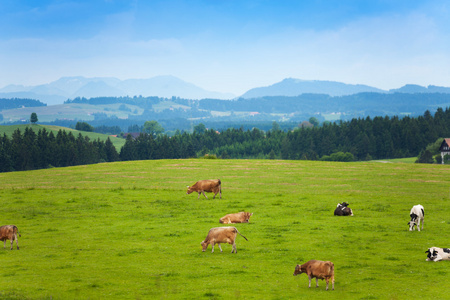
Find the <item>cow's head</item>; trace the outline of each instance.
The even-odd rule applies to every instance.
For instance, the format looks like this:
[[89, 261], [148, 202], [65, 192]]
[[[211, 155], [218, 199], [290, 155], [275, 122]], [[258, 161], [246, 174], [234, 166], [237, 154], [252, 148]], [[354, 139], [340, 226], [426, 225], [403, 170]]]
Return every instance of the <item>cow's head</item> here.
[[349, 204], [345, 202], [344, 202], [340, 205], [347, 207]]
[[186, 194], [189, 194], [193, 192], [193, 189], [189, 186], [187, 186], [187, 190]]
[[296, 276], [298, 274], [304, 273], [301, 268], [301, 265], [296, 265], [295, 270], [293, 275]]
[[409, 227], [409, 231], [413, 231], [414, 229], [414, 225], [415, 227], [416, 223], [415, 221], [409, 221], [408, 223]]
[[435, 256], [436, 257], [438, 253], [434, 248], [430, 248], [424, 253], [427, 253], [427, 261], [434, 260]]
[[253, 214], [253, 213], [245, 212], [245, 219], [248, 223], [250, 218]]
[[207, 250], [209, 244], [203, 241], [201, 243], [203, 253], [204, 252]]

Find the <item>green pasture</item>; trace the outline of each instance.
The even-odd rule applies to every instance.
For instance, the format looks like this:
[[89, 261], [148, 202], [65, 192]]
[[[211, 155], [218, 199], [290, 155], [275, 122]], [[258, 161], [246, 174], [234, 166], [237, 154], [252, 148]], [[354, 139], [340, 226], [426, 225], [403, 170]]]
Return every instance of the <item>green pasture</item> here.
[[99, 113], [103, 113], [110, 117], [115, 116], [119, 118], [127, 118], [130, 116], [140, 115], [145, 110], [135, 105], [126, 104], [127, 110], [120, 110], [122, 103], [102, 105], [94, 105], [78, 103], [69, 103], [67, 104], [34, 107], [27, 107], [4, 110], [0, 111], [4, 118], [3, 122], [14, 122], [22, 120], [29, 120], [31, 113], [35, 112], [37, 115], [40, 122], [51, 122], [57, 119], [82, 120], [89, 121], [95, 119], [94, 114]]
[[84, 136], [88, 136], [91, 141], [99, 139], [103, 141], [107, 141], [108, 136], [115, 147], [118, 153], [125, 143], [125, 139], [94, 132], [79, 131], [74, 129], [59, 126], [51, 125], [27, 124], [22, 125], [0, 125], [0, 135], [3, 136], [4, 132], [10, 138], [15, 130], [19, 129], [23, 135], [26, 127], [33, 129], [36, 133], [44, 128], [49, 132], [52, 131], [56, 137], [56, 135], [60, 129], [67, 132], [72, 132], [72, 133], [76, 139], [80, 133]]
[[[450, 261], [426, 262], [426, 249], [431, 246], [450, 247], [450, 169], [448, 165], [366, 162], [351, 163], [266, 160], [207, 160], [191, 159], [123, 162], [0, 174], [1, 224], [16, 224], [22, 236], [18, 239], [20, 250], [1, 249], [0, 299], [409, 299], [416, 297], [423, 299], [447, 299], [450, 288]], [[254, 212], [249, 224], [234, 224], [248, 241], [237, 235], [237, 254], [231, 254], [231, 245], [222, 245], [223, 253], [216, 247], [215, 253], [201, 251], [200, 244], [210, 228], [221, 226], [218, 219], [226, 214], [241, 211]], [[295, 265], [311, 259], [329, 260], [335, 263], [335, 291], [325, 291], [325, 281], [318, 282], [321, 287], [308, 289], [307, 275], [293, 276]], [[221, 178], [222, 184], [222, 199], [186, 194], [186, 187], [201, 179]], [[423, 232], [408, 232], [409, 210], [418, 203], [425, 207], [425, 223]], [[334, 217], [333, 212], [337, 202], [349, 202], [355, 217]]]

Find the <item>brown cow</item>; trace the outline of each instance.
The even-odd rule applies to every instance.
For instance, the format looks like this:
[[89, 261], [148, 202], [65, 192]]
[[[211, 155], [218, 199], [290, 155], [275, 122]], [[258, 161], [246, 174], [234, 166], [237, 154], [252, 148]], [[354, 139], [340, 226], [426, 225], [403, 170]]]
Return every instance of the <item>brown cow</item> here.
[[199, 199], [201, 192], [207, 198], [208, 198], [205, 194], [204, 192], [210, 192], [214, 193], [214, 195], [213, 200], [217, 194], [218, 193], [220, 193], [220, 200], [221, 198], [221, 183], [220, 179], [216, 179], [214, 180], [201, 180], [197, 182], [192, 186], [187, 186], [187, 194], [189, 194], [193, 192], [198, 192], [198, 199]]
[[316, 277], [316, 287], [318, 287], [318, 279], [326, 279], [327, 287], [326, 285], [326, 290], [328, 290], [329, 280], [331, 277], [332, 285], [332, 290], [334, 290], [334, 264], [330, 261], [311, 260], [306, 263], [301, 265], [297, 265], [293, 275], [296, 276], [297, 274], [306, 273], [309, 279], [309, 289], [311, 286], [311, 279]]
[[6, 248], [6, 240], [10, 240], [11, 242], [11, 246], [10, 250], [14, 249], [13, 248], [13, 241], [16, 240], [17, 250], [19, 250], [17, 234], [20, 236], [22, 235], [18, 232], [18, 228], [14, 225], [5, 225], [0, 227], [0, 240], [3, 241], [4, 241], [4, 248]]
[[219, 222], [224, 224], [239, 223], [248, 223], [250, 218], [253, 214], [254, 213], [244, 212], [238, 212], [240, 213], [228, 214], [223, 217], [219, 219]]
[[227, 243], [232, 245], [232, 249], [231, 253], [237, 253], [235, 241], [238, 232], [246, 241], [248, 241], [246, 237], [241, 234], [235, 227], [218, 227], [214, 228], [211, 228], [208, 233], [207, 236], [203, 242], [201, 242], [203, 253], [207, 250], [209, 243], [212, 247], [212, 254], [214, 251], [214, 244], [218, 244], [220, 250], [222, 253], [222, 249], [219, 243]]

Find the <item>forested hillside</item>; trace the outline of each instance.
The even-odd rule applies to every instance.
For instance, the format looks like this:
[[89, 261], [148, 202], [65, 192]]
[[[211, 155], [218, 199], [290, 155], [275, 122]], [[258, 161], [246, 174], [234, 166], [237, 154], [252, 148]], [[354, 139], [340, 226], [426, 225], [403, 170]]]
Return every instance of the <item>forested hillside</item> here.
[[339, 160], [344, 161], [398, 158], [417, 156], [428, 144], [433, 143], [439, 138], [450, 137], [450, 110], [439, 108], [433, 115], [428, 111], [422, 116], [416, 118], [406, 117], [390, 117], [360, 118], [338, 123], [326, 123], [319, 127], [301, 128], [291, 131], [282, 131], [276, 126], [267, 132], [257, 129], [247, 130], [231, 128], [220, 131], [212, 129], [190, 133], [178, 131], [174, 136], [146, 134], [142, 133], [136, 138], [128, 135], [125, 143], [118, 154], [111, 141], [90, 140], [80, 134], [77, 138], [71, 133], [60, 130], [55, 137], [52, 132], [48, 133], [45, 129], [36, 133], [26, 127], [24, 134], [17, 129], [10, 139], [6, 134], [0, 140], [0, 171], [27, 170], [43, 168], [76, 165], [121, 160], [173, 159], [199, 157], [220, 158], [250, 158], [326, 160]]
[[430, 143], [434, 142], [440, 137], [450, 136], [450, 110], [439, 108], [433, 116], [428, 110], [424, 115], [416, 118], [406, 117], [390, 117], [360, 118], [345, 122], [333, 123], [325, 123], [322, 127], [306, 128], [301, 128], [291, 131], [272, 130], [265, 132], [255, 128], [253, 130], [229, 129], [219, 132], [212, 129], [201, 134], [195, 132], [191, 134], [185, 133], [176, 135], [170, 138], [163, 136], [154, 137], [150, 135], [142, 135], [136, 139], [128, 138], [120, 153], [121, 160], [173, 158], [182, 158], [200, 156], [211, 154], [224, 158], [274, 158], [289, 159], [328, 160], [333, 159], [332, 154], [340, 152], [348, 153], [344, 160], [362, 160], [409, 157], [415, 156]]
[[0, 98], [0, 111], [2, 110], [18, 108], [25, 107], [33, 107], [46, 106], [46, 104], [34, 99], [12, 98], [13, 99], [7, 98]]
[[39, 130], [37, 134], [30, 128], [26, 127], [23, 133], [18, 129], [13, 133], [10, 139], [5, 133], [0, 139], [0, 172], [31, 170], [53, 167], [61, 167], [114, 161], [118, 160], [118, 154], [113, 144], [109, 138], [105, 142], [99, 139], [91, 141], [88, 137], [84, 137], [80, 134], [76, 137], [69, 131], [61, 130], [55, 135], [45, 129]]

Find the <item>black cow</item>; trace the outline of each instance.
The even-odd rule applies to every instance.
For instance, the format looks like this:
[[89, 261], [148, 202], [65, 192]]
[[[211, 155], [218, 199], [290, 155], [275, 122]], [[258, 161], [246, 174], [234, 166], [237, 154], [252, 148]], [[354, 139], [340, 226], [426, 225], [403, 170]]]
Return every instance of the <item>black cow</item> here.
[[336, 208], [334, 212], [334, 215], [337, 216], [353, 216], [353, 212], [352, 211], [348, 206], [349, 204], [345, 202], [341, 203], [338, 203]]

